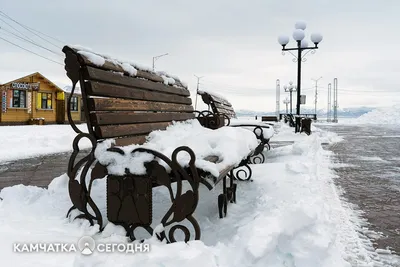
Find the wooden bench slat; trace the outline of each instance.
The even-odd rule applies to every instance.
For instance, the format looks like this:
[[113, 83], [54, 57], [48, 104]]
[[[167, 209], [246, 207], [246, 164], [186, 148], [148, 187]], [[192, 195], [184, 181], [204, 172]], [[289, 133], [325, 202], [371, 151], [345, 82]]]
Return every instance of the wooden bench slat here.
[[136, 88], [144, 89], [177, 95], [186, 96], [190, 96], [190, 91], [184, 88], [180, 88], [166, 85], [164, 83], [151, 81], [143, 79], [135, 79], [129, 76], [124, 76], [118, 73], [113, 72], [100, 69], [88, 66], [85, 71], [84, 78], [88, 80], [92, 80], [120, 85], [125, 86]]
[[190, 105], [186, 105], [170, 103], [155, 102], [147, 101], [131, 100], [112, 98], [88, 98], [88, 104], [89, 110], [102, 111], [152, 111], [175, 112], [192, 112], [194, 108]]
[[87, 90], [87, 92], [90, 96], [113, 97], [128, 99], [144, 100], [148, 100], [158, 102], [174, 103], [185, 104], [190, 105], [192, 102], [190, 98], [176, 95], [167, 94], [146, 90], [138, 89], [117, 85], [108, 84], [106, 83], [89, 81], [84, 83]]
[[115, 145], [118, 146], [126, 146], [134, 144], [138, 144], [139, 145], [143, 144], [146, 140], [147, 135], [140, 135], [138, 136], [134, 136], [119, 138], [115, 139]]
[[95, 126], [95, 132], [98, 137], [102, 139], [105, 138], [109, 138], [126, 136], [135, 135], [142, 135], [147, 134], [155, 130], [163, 130], [167, 128], [172, 122], [160, 122], [156, 123], [149, 123], [133, 124], [117, 125]]
[[218, 103], [215, 103], [215, 106], [218, 108], [224, 109], [231, 112], [234, 112], [234, 110], [232, 106], [229, 106]]
[[145, 112], [141, 113], [130, 112], [126, 112], [121, 112], [94, 113], [91, 114], [91, 118], [92, 124], [104, 125], [117, 124], [147, 123], [159, 122], [178, 121], [196, 118], [195, 117], [194, 113], [166, 113], [162, 112], [154, 113]]

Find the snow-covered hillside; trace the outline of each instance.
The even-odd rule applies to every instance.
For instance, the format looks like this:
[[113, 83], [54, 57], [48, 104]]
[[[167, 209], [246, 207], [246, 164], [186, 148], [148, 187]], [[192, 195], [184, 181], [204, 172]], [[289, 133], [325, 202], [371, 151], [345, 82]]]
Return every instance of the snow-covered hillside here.
[[346, 123], [355, 124], [389, 124], [400, 125], [400, 104], [398, 104], [391, 107], [387, 107], [375, 109], [363, 115], [358, 118], [346, 121]]

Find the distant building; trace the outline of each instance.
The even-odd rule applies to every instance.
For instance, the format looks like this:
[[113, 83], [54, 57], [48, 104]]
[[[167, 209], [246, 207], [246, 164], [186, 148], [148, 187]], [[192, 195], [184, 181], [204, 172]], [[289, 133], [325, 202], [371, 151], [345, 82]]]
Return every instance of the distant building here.
[[[34, 73], [0, 85], [0, 89], [1, 97], [0, 101], [1, 105], [0, 120], [0, 124], [26, 124], [41, 120], [48, 124], [57, 123], [62, 124], [68, 121], [66, 113], [67, 102], [66, 101], [71, 92], [66, 89], [62, 89], [38, 72]], [[79, 122], [81, 118], [81, 97], [80, 92], [74, 93], [71, 104], [72, 118]]]

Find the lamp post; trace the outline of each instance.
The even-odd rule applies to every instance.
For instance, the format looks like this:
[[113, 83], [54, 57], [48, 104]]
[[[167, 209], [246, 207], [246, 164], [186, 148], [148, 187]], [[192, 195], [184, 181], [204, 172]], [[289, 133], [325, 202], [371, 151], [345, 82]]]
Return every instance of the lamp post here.
[[161, 57], [168, 55], [168, 53], [165, 54], [164, 54], [157, 56], [153, 57], [153, 61], [152, 64], [153, 62], [152, 66], [153, 72], [155, 71], [155, 61]]
[[286, 98], [283, 102], [286, 106], [286, 114], [288, 114], [288, 104], [291, 102]]
[[[317, 33], [311, 34], [311, 40], [315, 46], [308, 47], [308, 42], [304, 39], [305, 35], [304, 31], [306, 28], [306, 23], [302, 22], [297, 22], [295, 25], [295, 29], [292, 36], [296, 43], [296, 47], [290, 48], [286, 48], [286, 46], [289, 42], [289, 36], [279, 36], [278, 39], [279, 44], [282, 45], [282, 53], [285, 54], [285, 51], [288, 51], [296, 58], [292, 61], [297, 62], [297, 96], [296, 115], [299, 116], [300, 114], [300, 109], [301, 87], [301, 63], [306, 60], [305, 55], [309, 52], [315, 53], [315, 50], [318, 49], [318, 45], [323, 39], [322, 35]], [[297, 124], [298, 118], [296, 122], [295, 132], [299, 132], [300, 125]], [[297, 56], [291, 53], [291, 51], [297, 51]], [[303, 51], [305, 51], [308, 50], [307, 52], [303, 54]]]
[[285, 85], [284, 88], [285, 92], [289, 92], [290, 94], [290, 114], [292, 114], [292, 93], [297, 91], [296, 86], [294, 86], [292, 81], [290, 81], [289, 84], [289, 86]]

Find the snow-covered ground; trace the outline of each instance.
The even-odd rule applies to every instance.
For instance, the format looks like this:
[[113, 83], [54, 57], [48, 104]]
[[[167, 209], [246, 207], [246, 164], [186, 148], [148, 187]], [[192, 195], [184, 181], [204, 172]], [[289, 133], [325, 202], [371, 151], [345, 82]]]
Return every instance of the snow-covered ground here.
[[[91, 227], [87, 221], [79, 220], [72, 221], [64, 217], [71, 204], [67, 190], [68, 178], [65, 174], [55, 178], [47, 189], [21, 185], [5, 188], [0, 193], [0, 248], [0, 256], [1, 266], [172, 266], [268, 266], [313, 267], [388, 266], [374, 250], [370, 241], [361, 235], [362, 222], [352, 208], [341, 201], [333, 181], [335, 174], [332, 169], [331, 153], [322, 148], [321, 143], [341, 141], [340, 137], [314, 127], [312, 136], [294, 134], [292, 129], [280, 123], [272, 140], [281, 141], [296, 141], [292, 145], [276, 148], [266, 153], [267, 163], [252, 166], [254, 182], [238, 182], [237, 203], [228, 205], [228, 216], [223, 219], [218, 219], [216, 199], [220, 191], [220, 186], [210, 192], [205, 187], [201, 187], [199, 204], [194, 215], [199, 222], [202, 232], [202, 240], [186, 243], [163, 244], [152, 238], [144, 242], [151, 244], [150, 253], [138, 253], [134, 255], [116, 252], [112, 253], [101, 253], [95, 252], [89, 256], [82, 255], [78, 252], [62, 253], [15, 253], [12, 249], [15, 242], [28, 243], [76, 243], [83, 235], [90, 235], [98, 242], [127, 242], [124, 230], [109, 223], [103, 233], [97, 233], [98, 226]], [[162, 188], [153, 189], [154, 213], [154, 221], [160, 218], [168, 207], [165, 194]], [[105, 213], [105, 179], [95, 180], [92, 190], [103, 214]]]
[[[77, 135], [69, 125], [47, 125], [43, 126], [35, 125], [26, 125], [22, 126], [0, 126], [0, 163], [4, 162], [49, 154], [63, 152], [72, 151], [72, 142], [76, 135]], [[90, 141], [87, 139], [83, 139], [80, 144], [81, 148], [86, 148], [90, 146]], [[87, 128], [86, 124], [81, 124], [77, 127], [83, 132], [87, 132]]]

